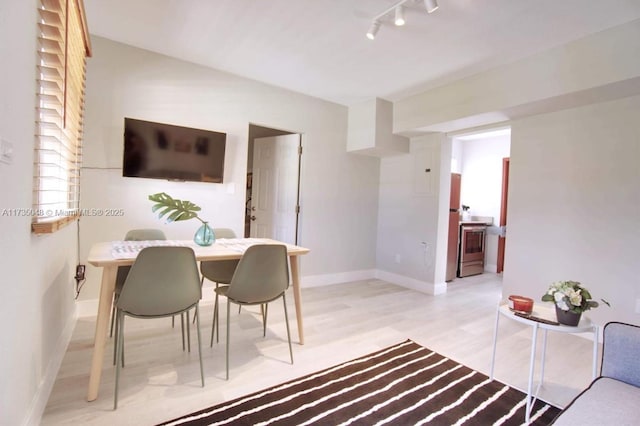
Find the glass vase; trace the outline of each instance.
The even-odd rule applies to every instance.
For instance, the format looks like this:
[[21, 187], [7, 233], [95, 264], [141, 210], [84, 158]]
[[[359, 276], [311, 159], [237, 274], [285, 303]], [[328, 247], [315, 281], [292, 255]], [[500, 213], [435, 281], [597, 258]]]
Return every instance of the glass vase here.
[[212, 228], [208, 224], [208, 222], [203, 222], [196, 232], [194, 236], [194, 242], [201, 246], [209, 246], [213, 244], [215, 240], [215, 235]]

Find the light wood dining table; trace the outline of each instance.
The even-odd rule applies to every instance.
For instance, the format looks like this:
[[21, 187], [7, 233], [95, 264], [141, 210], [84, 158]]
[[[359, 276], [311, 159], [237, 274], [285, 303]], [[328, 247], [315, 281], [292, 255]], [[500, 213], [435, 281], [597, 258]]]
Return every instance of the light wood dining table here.
[[283, 243], [272, 239], [246, 238], [237, 239], [220, 239], [210, 246], [206, 247], [198, 246], [192, 241], [173, 241], [169, 240], [150, 242], [115, 241], [96, 243], [91, 247], [88, 258], [88, 263], [94, 266], [103, 268], [96, 325], [87, 399], [93, 402], [98, 396], [99, 386], [101, 378], [104, 355], [118, 267], [133, 264], [138, 253], [144, 246], [171, 245], [187, 246], [193, 249], [197, 261], [212, 261], [219, 260], [240, 259], [248, 246], [255, 244], [286, 244], [290, 263], [291, 281], [294, 297], [299, 340], [300, 344], [304, 344], [303, 319], [302, 317], [298, 257], [311, 252], [307, 248]]

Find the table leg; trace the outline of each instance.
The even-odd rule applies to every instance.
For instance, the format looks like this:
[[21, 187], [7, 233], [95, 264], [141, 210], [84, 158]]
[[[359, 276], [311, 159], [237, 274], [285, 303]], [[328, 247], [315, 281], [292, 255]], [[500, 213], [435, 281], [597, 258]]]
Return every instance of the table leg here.
[[538, 324], [532, 324], [533, 330], [531, 348], [531, 352], [529, 373], [526, 404], [525, 420], [526, 424], [529, 424], [532, 401], [533, 382], [535, 362], [536, 347], [537, 341]]
[[597, 368], [598, 360], [597, 362], [598, 349], [599, 329], [597, 325], [593, 325], [594, 333], [594, 340], [593, 351], [592, 372], [592, 378], [595, 380], [597, 377]]
[[490, 374], [490, 379], [493, 380], [494, 378], [494, 371], [495, 359], [497, 344], [498, 331], [500, 312], [498, 308], [496, 311], [496, 317], [494, 329], [493, 344], [493, 348], [491, 361]]
[[105, 266], [103, 270], [95, 332], [91, 369], [90, 373], [87, 400], [92, 401], [97, 398], [101, 377], [105, 346], [109, 325], [109, 318], [112, 305], [112, 301], [114, 292], [117, 266]]
[[301, 307], [301, 297], [299, 277], [298, 258], [299, 257], [291, 255], [290, 258], [290, 263], [292, 279], [292, 284], [293, 288], [296, 313], [297, 324], [300, 344], [304, 344], [304, 340], [303, 321]]
[[[540, 383], [538, 389], [541, 387], [544, 379], [545, 365], [546, 352], [547, 342], [547, 334], [548, 330], [544, 329], [543, 340], [542, 354], [541, 363], [541, 373]], [[536, 394], [537, 396], [537, 391]]]

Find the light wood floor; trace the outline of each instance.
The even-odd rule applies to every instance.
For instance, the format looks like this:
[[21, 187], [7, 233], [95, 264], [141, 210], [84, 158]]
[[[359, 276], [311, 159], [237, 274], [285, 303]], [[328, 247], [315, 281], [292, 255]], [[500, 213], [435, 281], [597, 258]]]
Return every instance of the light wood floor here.
[[[201, 329], [203, 337], [203, 357], [206, 385], [201, 388], [196, 348], [190, 353], [182, 351], [180, 327], [172, 329], [170, 319], [146, 320], [127, 319], [125, 336], [127, 365], [121, 372], [119, 408], [113, 412], [114, 367], [110, 356], [106, 356], [98, 400], [90, 403], [86, 400], [95, 318], [79, 318], [42, 420], [43, 425], [83, 424], [98, 425], [151, 425], [358, 357], [387, 346], [409, 339], [484, 373], [489, 374], [496, 307], [501, 295], [501, 279], [498, 275], [486, 273], [478, 276], [454, 280], [445, 295], [431, 296], [378, 280], [362, 281], [302, 290], [306, 343], [298, 345], [292, 294], [287, 295], [294, 346], [294, 364], [290, 365], [281, 302], [270, 304], [268, 335], [263, 339], [258, 309], [244, 308], [240, 315], [235, 308], [231, 314], [231, 360], [230, 381], [224, 379], [225, 369], [224, 340], [210, 348], [209, 343], [213, 305], [209, 301], [201, 304]], [[591, 379], [592, 342], [578, 336], [549, 333], [545, 382], [540, 394], [542, 398], [559, 406], [565, 406]], [[526, 389], [530, 350], [531, 328], [503, 319], [500, 323], [495, 378], [520, 389]], [[107, 344], [107, 355], [113, 349], [112, 340]], [[226, 311], [222, 303], [222, 326]]]

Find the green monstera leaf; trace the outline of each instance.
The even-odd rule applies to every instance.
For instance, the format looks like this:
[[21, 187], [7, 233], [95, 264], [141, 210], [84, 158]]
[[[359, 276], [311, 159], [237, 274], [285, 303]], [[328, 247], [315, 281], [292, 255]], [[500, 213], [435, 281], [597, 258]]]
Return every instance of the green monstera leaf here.
[[176, 199], [163, 192], [148, 196], [149, 200], [155, 203], [152, 208], [153, 213], [158, 212], [158, 217], [162, 218], [166, 216], [166, 221], [170, 222], [187, 220], [195, 218], [203, 222], [198, 216], [197, 212], [201, 210], [199, 206], [189, 201]]

